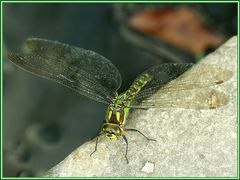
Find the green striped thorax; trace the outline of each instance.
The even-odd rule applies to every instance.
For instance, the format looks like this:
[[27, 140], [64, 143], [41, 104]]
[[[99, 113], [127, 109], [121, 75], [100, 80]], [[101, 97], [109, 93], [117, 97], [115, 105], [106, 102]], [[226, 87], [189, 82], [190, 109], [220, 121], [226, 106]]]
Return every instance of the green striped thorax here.
[[106, 139], [114, 141], [121, 137], [124, 133], [125, 129], [122, 127], [126, 124], [126, 120], [128, 116], [129, 112], [129, 107], [131, 103], [134, 98], [145, 85], [150, 81], [151, 81], [152, 77], [146, 73], [145, 73], [135, 80], [128, 90], [114, 98], [112, 102], [109, 106], [107, 112], [105, 122], [102, 127], [102, 131], [105, 135]]

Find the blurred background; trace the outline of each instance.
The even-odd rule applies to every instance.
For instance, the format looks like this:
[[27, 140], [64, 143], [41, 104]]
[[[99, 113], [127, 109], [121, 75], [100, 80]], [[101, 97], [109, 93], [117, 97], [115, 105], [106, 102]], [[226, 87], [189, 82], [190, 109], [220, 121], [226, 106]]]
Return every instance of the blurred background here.
[[3, 130], [2, 134], [3, 140], [3, 176], [40, 176], [47, 170], [61, 161], [76, 148], [97, 135], [105, 118], [106, 106], [88, 99], [60, 85], [32, 75], [17, 68], [7, 60], [7, 52], [18, 52], [22, 50], [22, 45], [25, 39], [31, 37], [36, 37], [55, 40], [98, 52], [110, 60], [120, 71], [123, 81], [120, 91], [126, 90], [134, 79], [142, 72], [154, 64], [165, 63], [197, 62], [203, 57], [214, 50], [237, 33], [237, 3], [227, 3], [161, 4], [95, 4], [69, 3], [59, 4], [27, 3], [23, 4], [17, 3], [3, 3], [3, 10]]

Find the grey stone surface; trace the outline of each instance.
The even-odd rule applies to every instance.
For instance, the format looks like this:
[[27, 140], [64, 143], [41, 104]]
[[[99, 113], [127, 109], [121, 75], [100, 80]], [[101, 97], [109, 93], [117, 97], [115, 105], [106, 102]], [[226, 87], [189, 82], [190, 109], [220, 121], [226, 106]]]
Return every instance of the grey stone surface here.
[[[88, 176], [127, 177], [190, 177], [233, 177], [237, 176], [237, 37], [233, 37], [213, 53], [204, 58], [200, 63], [213, 64], [232, 71], [233, 75], [228, 81], [222, 84], [210, 87], [225, 93], [229, 99], [227, 105], [214, 109], [188, 109], [176, 108], [136, 110], [129, 116], [127, 127], [139, 129], [150, 137], [155, 138], [158, 142], [150, 142], [135, 132], [127, 132], [126, 135], [129, 141], [129, 149], [128, 153], [129, 163], [128, 165], [124, 157], [125, 149], [125, 142], [121, 139], [115, 142], [108, 142], [102, 137], [99, 142], [97, 152], [90, 157], [90, 153], [94, 150], [95, 140], [89, 141], [78, 148], [68, 156], [61, 162], [47, 172], [44, 176], [53, 177], [84, 177]], [[187, 78], [196, 72], [188, 73]], [[149, 169], [149, 163], [153, 164]]]

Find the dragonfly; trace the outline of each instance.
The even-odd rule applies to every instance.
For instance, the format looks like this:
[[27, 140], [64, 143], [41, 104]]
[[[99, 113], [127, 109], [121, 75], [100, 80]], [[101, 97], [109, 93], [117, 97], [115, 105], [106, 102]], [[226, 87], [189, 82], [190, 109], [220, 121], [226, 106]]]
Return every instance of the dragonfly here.
[[[122, 84], [122, 80], [119, 71], [108, 59], [93, 51], [80, 48], [56, 41], [37, 38], [30, 38], [25, 41], [26, 48], [28, 48], [28, 52], [14, 53], [11, 52], [7, 55], [10, 61], [20, 68], [33, 74], [61, 84], [80, 94], [98, 102], [108, 105], [106, 116], [100, 132], [97, 137], [94, 151], [90, 155], [97, 151], [98, 138], [103, 135], [107, 139], [113, 141], [123, 138], [126, 144], [125, 158], [128, 164], [128, 141], [125, 134], [128, 131], [133, 131], [139, 133], [149, 141], [157, 141], [148, 137], [139, 130], [132, 128], [127, 128], [126, 125], [129, 113], [131, 109], [166, 108], [204, 109], [212, 109], [228, 104], [228, 97], [222, 92], [209, 87], [223, 83], [231, 77], [233, 73], [229, 70], [212, 65], [206, 64], [196, 65], [189, 63], [182, 63], [174, 64], [170, 63], [157, 65], [151, 67], [138, 76], [126, 91], [118, 94], [118, 90]], [[190, 76], [182, 76], [189, 73], [190, 69], [194, 69], [195, 74]]]

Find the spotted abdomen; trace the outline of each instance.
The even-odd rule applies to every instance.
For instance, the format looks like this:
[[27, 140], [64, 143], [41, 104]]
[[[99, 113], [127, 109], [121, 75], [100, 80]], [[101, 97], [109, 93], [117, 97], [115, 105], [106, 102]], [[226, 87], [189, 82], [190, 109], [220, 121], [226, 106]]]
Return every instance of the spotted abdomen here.
[[146, 84], [152, 80], [152, 76], [148, 75], [150, 74], [144, 73], [146, 74], [143, 74], [133, 82], [133, 83], [130, 87], [125, 93], [127, 97], [128, 101], [129, 100], [133, 99]]

